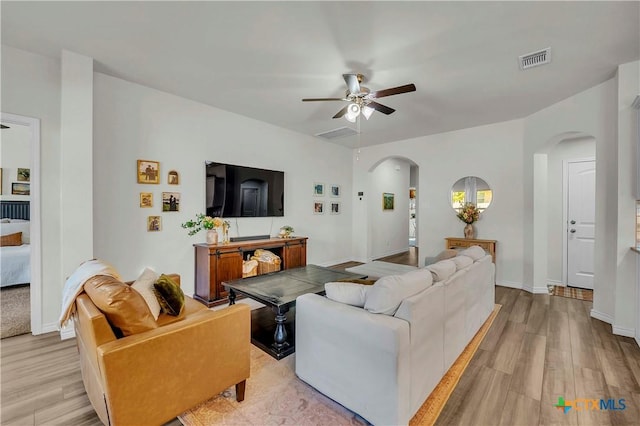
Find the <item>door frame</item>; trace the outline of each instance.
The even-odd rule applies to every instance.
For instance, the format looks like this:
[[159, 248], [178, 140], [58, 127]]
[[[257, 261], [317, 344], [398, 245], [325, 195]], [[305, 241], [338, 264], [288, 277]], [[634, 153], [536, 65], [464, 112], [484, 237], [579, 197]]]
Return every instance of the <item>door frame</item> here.
[[562, 274], [563, 286], [568, 287], [568, 228], [569, 230], [568, 221], [568, 185], [569, 181], [568, 170], [568, 163], [595, 162], [597, 158], [593, 157], [589, 157], [569, 159], [563, 160], [563, 201], [562, 199], [563, 207], [563, 247]]
[[27, 126], [31, 130], [30, 153], [31, 157], [30, 164], [31, 169], [30, 180], [30, 264], [31, 268], [30, 301], [31, 334], [35, 335], [43, 333], [42, 314], [42, 270], [41, 215], [40, 174], [40, 150], [41, 146], [40, 131], [40, 120], [36, 118], [1, 112], [0, 120], [8, 124]]

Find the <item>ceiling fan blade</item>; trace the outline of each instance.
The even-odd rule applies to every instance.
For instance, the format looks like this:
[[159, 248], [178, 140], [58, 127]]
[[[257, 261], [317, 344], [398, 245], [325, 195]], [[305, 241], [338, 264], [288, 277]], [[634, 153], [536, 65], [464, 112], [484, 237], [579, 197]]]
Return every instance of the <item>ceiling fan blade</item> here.
[[301, 100], [304, 102], [323, 101], [346, 101], [346, 99], [342, 98], [305, 98]]
[[395, 109], [386, 106], [378, 103], [374, 101], [370, 101], [367, 105], [368, 106], [375, 109], [376, 110], [387, 115], [391, 114], [391, 113], [395, 112]]
[[358, 76], [358, 74], [343, 74], [343, 77], [346, 83], [350, 93], [356, 94], [360, 93], [361, 89], [360, 88], [360, 84]]
[[401, 86], [382, 90], [373, 92], [370, 95], [371, 98], [379, 98], [409, 92], [416, 91], [416, 88], [414, 84], [409, 84]]
[[349, 105], [348, 105], [343, 108], [331, 118], [339, 118], [343, 117], [346, 113], [348, 109]]

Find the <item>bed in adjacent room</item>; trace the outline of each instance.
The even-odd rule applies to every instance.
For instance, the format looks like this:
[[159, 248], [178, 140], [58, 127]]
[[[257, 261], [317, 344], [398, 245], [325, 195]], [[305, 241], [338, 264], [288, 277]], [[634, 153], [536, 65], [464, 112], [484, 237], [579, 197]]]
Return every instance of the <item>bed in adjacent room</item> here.
[[2, 239], [2, 243], [0, 247], [0, 287], [6, 287], [21, 284], [29, 284], [31, 280], [30, 254], [31, 250], [30, 243], [30, 232], [29, 209], [28, 202], [2, 201], [2, 219], [0, 219], [0, 235]]

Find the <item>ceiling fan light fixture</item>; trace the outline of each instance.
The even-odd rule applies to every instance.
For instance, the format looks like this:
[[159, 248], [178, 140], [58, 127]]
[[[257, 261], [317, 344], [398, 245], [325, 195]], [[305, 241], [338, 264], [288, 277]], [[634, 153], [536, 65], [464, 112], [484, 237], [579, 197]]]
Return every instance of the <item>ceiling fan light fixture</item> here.
[[368, 120], [371, 116], [375, 110], [375, 109], [368, 106], [364, 106], [362, 109], [362, 113], [365, 118], [366, 119]]
[[360, 106], [355, 103], [351, 103], [348, 107], [347, 112], [345, 115], [345, 118], [352, 123], [356, 121], [357, 118], [361, 111]]

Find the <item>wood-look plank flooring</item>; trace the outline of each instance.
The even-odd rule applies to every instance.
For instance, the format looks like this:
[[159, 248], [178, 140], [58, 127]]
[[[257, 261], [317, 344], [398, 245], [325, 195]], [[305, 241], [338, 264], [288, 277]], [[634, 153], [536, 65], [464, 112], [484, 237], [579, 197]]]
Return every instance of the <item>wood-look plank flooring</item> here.
[[[521, 290], [496, 286], [496, 302], [502, 304], [500, 312], [439, 417], [437, 425], [639, 425], [640, 421], [640, 349], [633, 339], [612, 335], [610, 325], [590, 317], [591, 302], [546, 295], [533, 295]], [[38, 336], [24, 335], [0, 340], [0, 425], [101, 425], [90, 404], [82, 383], [75, 340], [60, 341], [58, 332]], [[554, 407], [560, 395], [569, 401], [577, 398], [625, 400], [627, 409], [620, 411], [570, 411], [566, 414]], [[395, 263], [417, 264], [417, 252], [393, 256]], [[350, 262], [334, 267], [342, 269], [359, 263]], [[177, 418], [168, 424], [179, 425]]]

